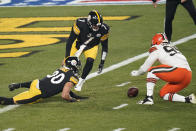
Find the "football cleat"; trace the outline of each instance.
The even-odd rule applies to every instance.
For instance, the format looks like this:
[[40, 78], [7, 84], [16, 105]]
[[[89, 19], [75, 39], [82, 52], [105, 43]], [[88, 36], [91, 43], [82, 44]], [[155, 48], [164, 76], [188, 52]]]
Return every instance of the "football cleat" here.
[[11, 91], [12, 91], [16, 89], [20, 88], [20, 84], [13, 83], [8, 86], [10, 92]]
[[137, 104], [151, 105], [153, 105], [154, 104], [153, 99], [153, 97], [151, 96], [146, 96], [146, 98], [145, 99], [138, 102]]
[[85, 79], [79, 78], [79, 82], [78, 83], [75, 87], [74, 90], [79, 91], [81, 91], [82, 87], [85, 82]]
[[191, 103], [196, 104], [196, 96], [193, 94], [191, 94], [185, 98], [187, 103]]

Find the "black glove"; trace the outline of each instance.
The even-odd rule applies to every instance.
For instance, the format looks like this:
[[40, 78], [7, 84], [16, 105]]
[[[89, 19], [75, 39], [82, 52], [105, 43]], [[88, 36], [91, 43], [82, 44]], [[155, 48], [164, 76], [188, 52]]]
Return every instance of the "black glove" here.
[[69, 102], [79, 102], [81, 100], [79, 99], [73, 98], [70, 100], [67, 101]]
[[74, 93], [75, 92], [70, 91], [70, 95], [72, 98], [79, 99], [88, 99], [90, 97], [83, 96], [79, 96]]
[[102, 71], [104, 67], [104, 61], [102, 59], [101, 62], [99, 65], [98, 69], [98, 73], [99, 75]]

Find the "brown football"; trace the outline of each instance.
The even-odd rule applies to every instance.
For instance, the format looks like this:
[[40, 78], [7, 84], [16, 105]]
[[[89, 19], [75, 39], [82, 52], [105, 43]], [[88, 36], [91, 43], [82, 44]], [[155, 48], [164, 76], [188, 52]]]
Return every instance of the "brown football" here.
[[134, 87], [130, 87], [132, 88], [129, 88], [127, 92], [127, 96], [131, 98], [134, 97], [136, 97], [137, 96], [139, 92], [138, 88]]

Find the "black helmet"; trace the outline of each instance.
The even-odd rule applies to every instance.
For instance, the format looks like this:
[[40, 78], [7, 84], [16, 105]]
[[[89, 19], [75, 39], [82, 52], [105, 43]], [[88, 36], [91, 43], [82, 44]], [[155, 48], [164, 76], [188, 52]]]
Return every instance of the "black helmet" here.
[[66, 58], [65, 62], [65, 66], [69, 68], [75, 72], [75, 73], [79, 73], [79, 72], [81, 68], [81, 63], [79, 59], [77, 58], [79, 57], [72, 56], [68, 56], [70, 57]]
[[103, 22], [103, 18], [102, 17], [99, 13], [98, 11], [94, 10], [92, 11], [90, 11], [88, 15], [88, 23], [90, 27], [93, 31], [98, 31], [101, 26]]

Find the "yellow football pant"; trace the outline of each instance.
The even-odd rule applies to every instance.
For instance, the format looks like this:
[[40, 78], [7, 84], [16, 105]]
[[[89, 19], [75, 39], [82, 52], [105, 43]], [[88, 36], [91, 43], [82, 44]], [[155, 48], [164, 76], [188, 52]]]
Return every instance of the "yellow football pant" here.
[[38, 102], [40, 100], [41, 96], [41, 91], [39, 89], [39, 80], [37, 79], [33, 81], [32, 81], [31, 85], [28, 91], [23, 92], [13, 97], [14, 103], [19, 104], [24, 104]]
[[[91, 57], [90, 58], [96, 59], [98, 52], [98, 45], [94, 46], [94, 47], [83, 52], [85, 56], [85, 58]], [[74, 56], [78, 49], [76, 47], [76, 40], [72, 45], [71, 51], [70, 52], [70, 56]]]

